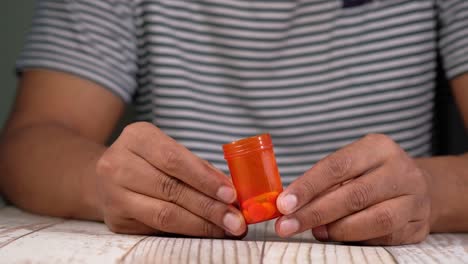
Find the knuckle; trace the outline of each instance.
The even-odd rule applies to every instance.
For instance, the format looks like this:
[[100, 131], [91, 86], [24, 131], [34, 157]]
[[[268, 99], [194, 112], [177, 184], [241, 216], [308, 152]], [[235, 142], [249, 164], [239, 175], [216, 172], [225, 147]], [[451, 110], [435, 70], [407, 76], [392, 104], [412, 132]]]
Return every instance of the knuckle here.
[[415, 164], [411, 164], [412, 170], [411, 175], [419, 182], [416, 182], [423, 185], [427, 185], [426, 179], [426, 175], [424, 171], [418, 168]]
[[379, 212], [378, 212], [375, 219], [376, 223], [378, 229], [387, 232], [393, 231], [396, 225], [396, 220], [391, 210], [387, 209], [383, 209]]
[[414, 188], [417, 190], [426, 191], [428, 188], [428, 176], [425, 171], [424, 171], [420, 169], [415, 165], [411, 167], [413, 168], [409, 174], [413, 176], [412, 178], [414, 182], [414, 185], [420, 188]]
[[370, 133], [365, 136], [364, 139], [373, 143], [385, 144], [387, 143], [394, 142], [388, 136], [384, 134], [374, 133]]
[[306, 180], [302, 182], [301, 185], [303, 189], [305, 194], [308, 195], [312, 195], [317, 193], [317, 187], [311, 182], [307, 180]]
[[113, 182], [120, 183], [124, 181], [126, 172], [124, 167], [125, 161], [125, 157], [120, 154], [116, 149], [110, 148], [105, 152], [101, 158], [97, 161], [95, 169], [97, 175], [104, 176], [104, 178], [111, 180]]
[[132, 141], [136, 139], [139, 139], [145, 136], [146, 132], [147, 131], [153, 128], [155, 128], [151, 123], [145, 122], [136, 122], [126, 126], [123, 130], [119, 139], [128, 142], [128, 141]]
[[352, 186], [353, 186], [350, 191], [346, 200], [347, 206], [351, 211], [357, 211], [362, 209], [366, 207], [370, 203], [372, 194], [372, 188], [373, 187], [368, 184], [355, 182]]
[[182, 192], [181, 189], [181, 185], [180, 181], [171, 177], [165, 176], [163, 176], [160, 184], [160, 188], [164, 197], [165, 197], [167, 201], [174, 203], [177, 203], [179, 200]]
[[373, 146], [377, 145], [387, 153], [391, 156], [393, 156], [400, 155], [401, 151], [401, 150], [398, 144], [390, 137], [384, 134], [370, 134], [366, 136], [366, 138]]
[[343, 157], [337, 157], [333, 155], [332, 155], [327, 158], [327, 162], [323, 164], [325, 164], [325, 173], [330, 177], [336, 182], [340, 182], [345, 177], [347, 173], [350, 169], [352, 165], [352, 160], [351, 155], [346, 155]]
[[167, 231], [171, 225], [172, 218], [173, 216], [173, 212], [170, 207], [164, 206], [164, 207], [156, 209], [153, 214], [153, 218], [152, 221], [157, 229], [164, 231]]
[[134, 122], [134, 123], [127, 125], [123, 130], [123, 134], [136, 135], [142, 134], [140, 133], [145, 130], [146, 130], [151, 127], [153, 127], [153, 125], [147, 122]]
[[182, 160], [181, 156], [178, 150], [174, 147], [167, 147], [164, 152], [163, 160], [162, 161], [162, 165], [165, 169], [169, 171], [173, 171], [180, 167]]
[[216, 207], [215, 208], [216, 203], [215, 200], [214, 200], [210, 198], [205, 198], [207, 199], [201, 199], [201, 201], [199, 203], [199, 207], [198, 207], [202, 215], [206, 217], [212, 216], [214, 211]]
[[99, 175], [107, 175], [112, 174], [114, 173], [116, 169], [116, 165], [114, 161], [112, 159], [110, 155], [107, 152], [97, 161], [96, 166], [96, 173]]
[[215, 233], [214, 226], [208, 222], [206, 221], [205, 220], [202, 224], [202, 234], [207, 237], [213, 237]]
[[315, 210], [311, 210], [308, 214], [307, 220], [308, 218], [311, 223], [310, 223], [313, 227], [318, 226], [325, 223], [323, 223], [324, 216], [323, 218], [323, 213], [320, 212], [320, 211], [313, 209]]
[[120, 139], [124, 139], [135, 137], [139, 135], [140, 131], [139, 125], [136, 124], [138, 123], [132, 123], [134, 124], [127, 125], [122, 131], [121, 136], [120, 134]]

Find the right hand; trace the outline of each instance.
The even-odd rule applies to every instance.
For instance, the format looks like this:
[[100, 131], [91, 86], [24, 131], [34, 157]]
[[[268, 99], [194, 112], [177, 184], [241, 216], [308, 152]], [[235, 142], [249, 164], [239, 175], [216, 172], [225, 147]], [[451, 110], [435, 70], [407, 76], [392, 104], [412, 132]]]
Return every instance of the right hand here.
[[139, 122], [127, 126], [112, 146], [108, 148], [97, 163], [96, 170], [98, 175], [97, 190], [100, 197], [100, 210], [104, 221], [111, 230], [118, 233], [137, 234], [147, 234], [170, 233], [201, 237], [223, 237], [227, 234], [233, 236], [240, 236], [246, 232], [246, 224], [241, 214], [232, 204], [236, 199], [236, 192], [230, 180], [219, 170], [195, 155], [150, 123]]

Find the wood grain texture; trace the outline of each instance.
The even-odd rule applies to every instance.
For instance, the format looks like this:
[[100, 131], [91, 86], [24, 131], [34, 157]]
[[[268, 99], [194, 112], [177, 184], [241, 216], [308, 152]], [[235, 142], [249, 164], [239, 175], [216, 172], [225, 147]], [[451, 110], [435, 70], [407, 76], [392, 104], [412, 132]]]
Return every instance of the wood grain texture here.
[[149, 237], [140, 243], [126, 256], [122, 259], [122, 263], [250, 263], [350, 263], [395, 263], [393, 258], [383, 247], [360, 247], [318, 242], [313, 237], [311, 232], [305, 232], [288, 239], [279, 238], [274, 231], [274, 221], [249, 226], [249, 234], [241, 241], [206, 239], [166, 238]]
[[[316, 241], [310, 231], [304, 232], [291, 238], [285, 239], [279, 238], [276, 234], [274, 228], [274, 221], [271, 221], [254, 226], [252, 236], [260, 236], [256, 234], [263, 234], [266, 241], [263, 252], [262, 263], [341, 263], [395, 263], [393, 258], [383, 247], [364, 247], [344, 245], [336, 243], [323, 243]], [[247, 239], [251, 239], [248, 235]]]
[[216, 239], [175, 238], [150, 237], [145, 239], [134, 248], [131, 252], [122, 259], [122, 263], [215, 263], [261, 263], [261, 253], [264, 242], [260, 241], [240, 241]]
[[266, 242], [265, 251], [263, 258], [263, 263], [346, 263], [395, 263], [393, 257], [384, 249], [380, 247], [365, 247], [330, 244], [294, 242]]
[[310, 232], [305, 232], [287, 240], [275, 236], [273, 221], [250, 226], [248, 235], [241, 241], [230, 240], [186, 238], [120, 235], [110, 232], [103, 223], [59, 219], [30, 214], [9, 206], [0, 209], [0, 263], [254, 263], [396, 263], [468, 263], [468, 234], [433, 234], [422, 244], [391, 247], [365, 247], [345, 245], [336, 243], [321, 243], [315, 240]]
[[6, 244], [0, 251], [0, 262], [9, 263], [25, 263], [29, 262], [42, 263], [116, 263], [127, 252], [144, 237], [140, 236], [118, 235], [111, 232], [101, 223], [68, 220], [66, 221], [56, 218], [47, 218], [35, 216], [10, 207], [0, 210], [0, 222], [4, 229], [16, 235], [17, 230], [23, 230], [32, 231]]
[[51, 226], [64, 220], [60, 219], [29, 214], [25, 213], [17, 209], [10, 207], [3, 207], [0, 211], [0, 249], [18, 239], [34, 232], [41, 229]]
[[391, 247], [386, 247], [387, 250], [397, 259], [399, 263], [449, 263], [453, 264], [462, 263], [468, 263], [468, 234], [432, 234], [422, 243], [415, 245], [410, 245]]

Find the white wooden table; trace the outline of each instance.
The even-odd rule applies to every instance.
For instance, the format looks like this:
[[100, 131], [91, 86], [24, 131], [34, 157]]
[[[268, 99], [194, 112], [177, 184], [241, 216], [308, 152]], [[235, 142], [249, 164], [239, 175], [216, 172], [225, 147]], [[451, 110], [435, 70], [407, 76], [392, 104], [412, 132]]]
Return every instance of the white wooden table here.
[[33, 215], [8, 206], [0, 209], [0, 263], [373, 263], [468, 263], [468, 234], [443, 234], [431, 235], [423, 244], [393, 247], [362, 247], [328, 243], [326, 244], [315, 241], [309, 231], [287, 240], [280, 239], [274, 234], [273, 222], [250, 226], [248, 236], [241, 241], [212, 239], [180, 238], [120, 235], [112, 233], [101, 223], [71, 220]]

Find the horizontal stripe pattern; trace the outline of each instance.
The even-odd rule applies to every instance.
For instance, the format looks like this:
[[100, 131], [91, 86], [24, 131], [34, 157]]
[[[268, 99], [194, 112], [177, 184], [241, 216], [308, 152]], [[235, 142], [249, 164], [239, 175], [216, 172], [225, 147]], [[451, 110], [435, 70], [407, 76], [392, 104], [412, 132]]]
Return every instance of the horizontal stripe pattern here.
[[135, 28], [133, 21], [133, 8], [126, 3], [111, 3], [107, 1], [99, 1], [85, 0], [75, 1], [48, 0], [44, 1], [37, 1], [35, 14], [32, 27], [28, 36], [25, 47], [17, 64], [18, 72], [30, 68], [45, 68], [53, 70], [68, 72], [93, 81], [110, 90], [126, 101], [130, 101], [137, 86], [137, 81], [135, 77], [137, 73], [137, 42], [134, 34]]
[[442, 11], [441, 22], [440, 40], [439, 44], [446, 72], [449, 80], [467, 72], [468, 72], [468, 1], [452, 0], [444, 0], [446, 1], [439, 0], [439, 9]]
[[[384, 133], [391, 137], [414, 157], [431, 154], [431, 131], [437, 47], [441, 49], [448, 76], [452, 77], [468, 71], [467, 3], [461, 0], [393, 0], [378, 1], [352, 8], [342, 9], [342, 1], [334, 0], [262, 0], [185, 0], [81, 1], [44, 0], [39, 2], [31, 32], [17, 66], [19, 71], [26, 68], [41, 67], [69, 72], [96, 82], [109, 89], [126, 101], [134, 100], [139, 119], [152, 122], [193, 152], [227, 172], [220, 145], [241, 138], [269, 131], [273, 138], [278, 163], [284, 184], [288, 184], [325, 156], [369, 133]], [[443, 26], [439, 34], [435, 31], [438, 18]]]

